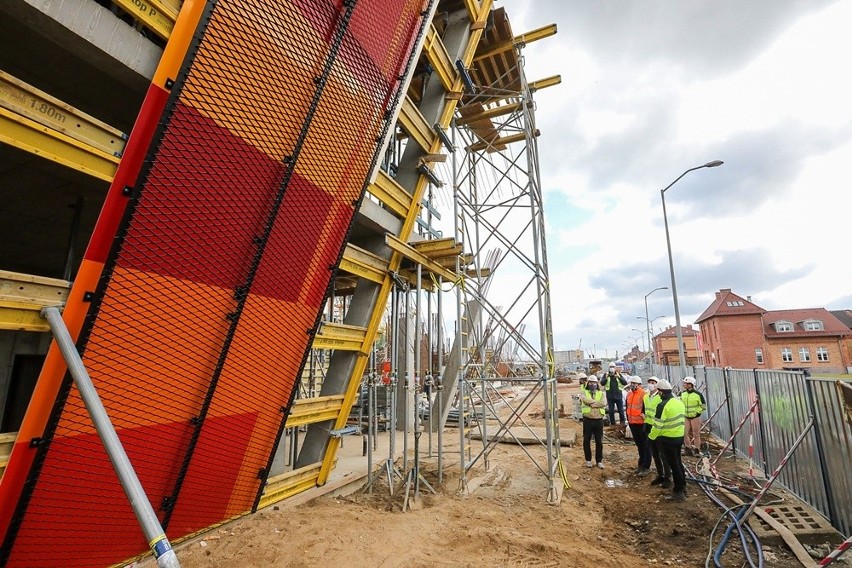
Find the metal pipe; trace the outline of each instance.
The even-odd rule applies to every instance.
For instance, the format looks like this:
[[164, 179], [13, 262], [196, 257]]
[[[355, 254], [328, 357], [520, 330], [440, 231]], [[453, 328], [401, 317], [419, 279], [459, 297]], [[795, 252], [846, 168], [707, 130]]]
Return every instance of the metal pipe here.
[[[442, 484], [443, 479], [442, 446], [443, 441], [442, 436], [442, 419], [443, 415], [442, 402], [442, 389], [443, 343], [442, 330], [443, 324], [442, 301], [442, 276], [438, 274], [437, 311], [436, 325], [437, 329], [436, 335], [437, 353], [435, 380], [435, 387], [436, 391], [435, 396], [438, 406], [436, 430], [437, 430], [437, 467], [438, 485]], [[430, 427], [433, 414], [430, 407]]]
[[99, 436], [139, 523], [160, 568], [180, 568], [179, 562], [170, 544], [124, 449], [77, 350], [73, 340], [65, 325], [58, 308], [54, 307], [44, 307], [40, 313], [48, 322], [58, 345]]
[[419, 381], [422, 374], [421, 363], [421, 348], [422, 340], [420, 332], [421, 295], [422, 279], [422, 265], [418, 263], [416, 269], [416, 292], [414, 326], [414, 338], [415, 342], [414, 351], [415, 355], [414, 368], [414, 379], [413, 383], [414, 403], [414, 466], [413, 473], [415, 493], [415, 500], [419, 493], [420, 476], [419, 467], [419, 448], [421, 433], [420, 404], [420, 396]]
[[681, 325], [676, 284], [668, 225], [665, 202], [665, 192], [687, 174], [698, 169], [721, 166], [723, 162], [719, 160], [715, 160], [686, 170], [665, 188], [661, 190], [661, 196], [663, 212], [669, 264], [670, 270], [672, 293], [676, 323], [676, 334], [678, 343], [679, 365], [681, 372], [681, 378], [686, 377], [686, 364]]

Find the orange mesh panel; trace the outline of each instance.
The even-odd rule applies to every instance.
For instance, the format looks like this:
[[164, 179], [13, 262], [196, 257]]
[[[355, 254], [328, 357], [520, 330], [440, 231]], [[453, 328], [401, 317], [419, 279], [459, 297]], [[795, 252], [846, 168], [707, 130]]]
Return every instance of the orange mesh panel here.
[[[332, 275], [384, 135], [416, 35], [422, 32], [423, 1], [220, 0], [211, 6], [201, 24], [192, 56], [177, 81], [111, 251], [80, 342], [84, 362], [146, 491], [172, 540], [251, 510], [258, 499]], [[67, 382], [53, 413], [50, 441], [41, 450], [2, 553], [11, 566], [81, 566], [110, 564], [145, 551], [147, 545], [76, 390]]]

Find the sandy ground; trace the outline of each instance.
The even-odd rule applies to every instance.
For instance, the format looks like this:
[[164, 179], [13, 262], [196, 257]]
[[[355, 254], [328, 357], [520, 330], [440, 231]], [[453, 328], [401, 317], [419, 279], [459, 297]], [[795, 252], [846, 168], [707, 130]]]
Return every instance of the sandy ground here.
[[[536, 465], [548, 463], [543, 447], [525, 446], [530, 458], [516, 443], [497, 443], [490, 455], [487, 472], [481, 459], [467, 477], [470, 492], [460, 491], [458, 430], [447, 429], [443, 483], [438, 485], [436, 457], [421, 459], [421, 472], [437, 494], [424, 489], [410, 496], [410, 508], [403, 513], [404, 490], [391, 495], [386, 478], [377, 480], [369, 493], [360, 491], [343, 497], [324, 496], [299, 506], [282, 505], [267, 508], [176, 545], [177, 554], [183, 568], [348, 566], [353, 567], [442, 567], [509, 566], [550, 567], [704, 566], [708, 552], [709, 536], [723, 512], [695, 484], [690, 484], [688, 501], [674, 504], [663, 499], [668, 492], [649, 485], [653, 475], [643, 478], [635, 477], [636, 451], [632, 441], [624, 439], [617, 426], [606, 429], [604, 470], [585, 468], [580, 443], [561, 449], [568, 484], [558, 504], [548, 504], [548, 481]], [[767, 567], [782, 568], [803, 566], [784, 545], [764, 546]], [[717, 463], [722, 477], [747, 486], [748, 482], [740, 473], [745, 463], [724, 458]], [[722, 559], [724, 566], [743, 566], [743, 555], [734, 537]], [[579, 424], [570, 417], [560, 419], [560, 436], [567, 441], [579, 436]], [[558, 385], [559, 399], [570, 415], [576, 385]], [[525, 408], [525, 422], [535, 426], [543, 425], [532, 416], [541, 405]], [[137, 563], [139, 568], [157, 566], [150, 557]], [[473, 441], [474, 456], [483, 443]], [[691, 467], [698, 458], [684, 458]], [[841, 566], [852, 565], [847, 558]], [[720, 532], [729, 523], [722, 521]]]

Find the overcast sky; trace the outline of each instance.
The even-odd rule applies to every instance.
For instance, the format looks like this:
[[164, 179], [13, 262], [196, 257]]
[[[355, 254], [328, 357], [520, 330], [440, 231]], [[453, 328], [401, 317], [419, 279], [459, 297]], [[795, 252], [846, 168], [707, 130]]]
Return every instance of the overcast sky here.
[[[715, 292], [725, 287], [767, 309], [823, 307], [831, 309], [852, 308], [852, 263], [850, 247], [852, 140], [852, 1], [808, 0], [734, 1], [660, 0], [626, 1], [502, 0], [516, 34], [556, 22], [558, 35], [525, 47], [528, 80], [559, 74], [563, 83], [536, 93], [541, 176], [545, 202], [555, 344], [558, 350], [581, 348], [600, 357], [624, 353], [627, 343], [646, 343], [633, 328], [645, 330], [644, 296], [656, 287], [671, 287], [660, 191], [688, 169], [716, 159], [726, 164], [690, 172], [665, 193], [682, 324], [690, 325], [713, 300]], [[671, 290], [660, 290], [647, 297], [655, 331], [675, 323]]]

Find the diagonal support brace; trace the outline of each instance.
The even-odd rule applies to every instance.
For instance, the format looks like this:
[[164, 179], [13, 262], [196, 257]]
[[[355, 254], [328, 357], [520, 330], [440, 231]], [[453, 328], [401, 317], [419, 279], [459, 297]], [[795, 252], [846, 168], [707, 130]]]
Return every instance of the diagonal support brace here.
[[180, 564], [170, 544], [124, 449], [87, 371], [57, 307], [44, 307], [40, 313], [48, 322], [52, 332], [94, 425], [140, 525], [160, 568], [180, 568]]

